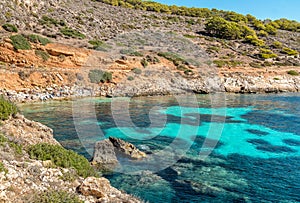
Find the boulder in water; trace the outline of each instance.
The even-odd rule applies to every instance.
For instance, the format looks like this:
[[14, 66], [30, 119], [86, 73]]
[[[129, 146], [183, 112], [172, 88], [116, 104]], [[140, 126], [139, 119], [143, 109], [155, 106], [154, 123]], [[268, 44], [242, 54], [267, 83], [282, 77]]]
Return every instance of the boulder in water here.
[[146, 154], [138, 149], [132, 144], [124, 141], [120, 139], [112, 137], [109, 137], [110, 142], [112, 143], [115, 148], [117, 153], [121, 155], [125, 156], [132, 159], [141, 159], [146, 157]]
[[110, 140], [109, 139], [105, 139], [96, 143], [94, 149], [94, 153], [93, 157], [92, 164], [98, 166], [96, 167], [102, 168], [107, 170], [115, 168], [118, 165], [118, 161], [116, 155], [114, 146]]

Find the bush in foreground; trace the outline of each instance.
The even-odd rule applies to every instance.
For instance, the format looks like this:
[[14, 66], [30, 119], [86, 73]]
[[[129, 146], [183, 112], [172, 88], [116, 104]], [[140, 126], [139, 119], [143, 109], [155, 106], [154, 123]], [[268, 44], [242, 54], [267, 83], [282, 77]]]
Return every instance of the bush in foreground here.
[[14, 116], [17, 114], [18, 110], [17, 106], [4, 98], [3, 96], [0, 96], [0, 120], [7, 120], [9, 117]]
[[97, 176], [97, 174], [93, 168], [91, 166], [87, 159], [81, 155], [78, 154], [71, 150], [64, 149], [62, 146], [56, 145], [52, 145], [45, 143], [41, 143], [43, 144], [38, 144], [30, 146], [28, 150], [28, 155], [29, 153], [30, 158], [45, 161], [47, 160], [51, 160], [54, 165], [59, 167], [68, 168], [73, 168], [77, 171], [78, 175], [84, 177], [93, 176]]
[[60, 202], [67, 203], [83, 203], [83, 201], [73, 194], [71, 194], [65, 191], [60, 191], [51, 190], [47, 191], [40, 193], [34, 197], [33, 203], [62, 203]]

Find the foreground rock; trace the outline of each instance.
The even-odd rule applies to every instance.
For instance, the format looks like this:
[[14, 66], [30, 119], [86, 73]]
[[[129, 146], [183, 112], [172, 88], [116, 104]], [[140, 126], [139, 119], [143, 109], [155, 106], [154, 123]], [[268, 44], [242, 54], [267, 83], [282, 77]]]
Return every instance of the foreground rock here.
[[19, 114], [15, 117], [17, 118], [12, 118], [2, 123], [0, 127], [0, 132], [2, 132], [7, 135], [11, 136], [11, 139], [22, 145], [31, 145], [40, 143], [59, 144], [53, 137], [53, 130], [50, 128], [40, 123], [33, 121], [30, 120]]
[[138, 200], [131, 197], [133, 196], [127, 195], [125, 194], [110, 185], [110, 182], [105, 178], [98, 178], [90, 177], [85, 179], [82, 183], [79, 188], [79, 190], [83, 195], [88, 196], [92, 196], [98, 198], [99, 203], [100, 202], [108, 202], [121, 203], [125, 202], [130, 203], [136, 203], [141, 202]]
[[[31, 159], [25, 150], [17, 146], [16, 143], [22, 146], [28, 146], [39, 143], [59, 144], [53, 137], [53, 130], [37, 122], [31, 121], [20, 115], [3, 122], [0, 128], [0, 203], [10, 203], [37, 202], [38, 198], [42, 196], [41, 193], [48, 192], [64, 192], [87, 203], [105, 202], [122, 203], [120, 202], [138, 203], [142, 201], [111, 186], [109, 181], [105, 178], [90, 177], [84, 178], [77, 175], [76, 169], [58, 167], [52, 168], [54, 165], [51, 160], [43, 161]], [[111, 142], [109, 141], [111, 147], [114, 148]]]

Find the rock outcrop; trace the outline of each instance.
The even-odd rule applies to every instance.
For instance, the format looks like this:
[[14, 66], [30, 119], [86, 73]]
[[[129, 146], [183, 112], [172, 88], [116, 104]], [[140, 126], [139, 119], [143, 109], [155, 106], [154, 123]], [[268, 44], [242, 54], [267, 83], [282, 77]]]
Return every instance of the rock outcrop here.
[[107, 139], [95, 143], [94, 152], [92, 163], [94, 165], [101, 169], [106, 170], [112, 169], [118, 165], [118, 161], [116, 156], [115, 149], [111, 141]]
[[107, 139], [100, 141], [95, 144], [93, 157], [92, 164], [102, 170], [113, 170], [119, 163], [117, 157], [128, 158], [128, 159], [137, 160], [148, 157], [147, 156], [147, 155], [143, 152], [136, 148], [133, 144], [129, 143], [117, 138], [109, 137], [109, 139]]
[[138, 149], [132, 144], [120, 139], [112, 137], [109, 137], [110, 142], [112, 143], [116, 150], [116, 152], [122, 156], [122, 155], [127, 157], [131, 159], [141, 159], [146, 157], [146, 154]]
[[132, 203], [139, 203], [140, 201], [136, 199], [135, 199], [131, 196], [123, 193], [110, 185], [110, 181], [105, 178], [101, 178], [87, 177], [82, 183], [79, 187], [79, 190], [83, 195], [88, 196], [92, 196], [98, 198], [97, 202], [108, 202], [121, 203], [125, 202]]
[[30, 120], [26, 118], [22, 115], [18, 114], [15, 118], [12, 118], [6, 121], [2, 122], [2, 124], [0, 127], [0, 131], [7, 135], [7, 136], [11, 136], [9, 137], [16, 142], [26, 146], [35, 144], [40, 143], [46, 143], [59, 145], [59, 141], [58, 143], [53, 137], [53, 130], [50, 128], [40, 123], [33, 121]]

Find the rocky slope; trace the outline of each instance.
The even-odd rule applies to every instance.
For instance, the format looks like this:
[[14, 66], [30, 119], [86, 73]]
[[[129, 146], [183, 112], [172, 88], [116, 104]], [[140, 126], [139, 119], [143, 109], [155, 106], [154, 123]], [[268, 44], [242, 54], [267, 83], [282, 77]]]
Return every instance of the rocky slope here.
[[[271, 35], [262, 37], [266, 44], [264, 49], [269, 49], [276, 54], [277, 58], [264, 59], [259, 57], [262, 51], [260, 47], [245, 43], [241, 40], [224, 40], [216, 38], [205, 33], [204, 27], [205, 19], [195, 17], [179, 16], [117, 7], [90, 0], [78, 1], [59, 0], [41, 1], [34, 0], [18, 1], [4, 1], [0, 3], [1, 13], [0, 24], [10, 23], [18, 28], [18, 33], [12, 33], [0, 27], [0, 92], [13, 100], [20, 101], [43, 100], [58, 98], [86, 96], [130, 96], [176, 94], [188, 92], [207, 93], [216, 91], [249, 93], [272, 92], [299, 92], [299, 55], [290, 55], [283, 53], [281, 48], [273, 46], [275, 42], [279, 42], [280, 46], [287, 47], [299, 52], [300, 32], [294, 32], [279, 30], [276, 36]], [[31, 50], [16, 50], [9, 36], [19, 34], [28, 36], [34, 33], [49, 38], [51, 43], [46, 44], [31, 42]], [[90, 72], [96, 69], [113, 74], [111, 80], [91, 83]], [[176, 53], [176, 60], [160, 55], [162, 53]]]
[[72, 197], [77, 198], [85, 202], [128, 202], [137, 203], [141, 201], [133, 197], [122, 192], [111, 186], [109, 181], [102, 177], [98, 178], [92, 177], [83, 178], [78, 176], [74, 169], [62, 168], [58, 167], [52, 168], [52, 161], [41, 161], [30, 159], [26, 151], [26, 146], [30, 146], [33, 144], [41, 143], [58, 144], [54, 138], [51, 129], [39, 123], [27, 119], [20, 115], [16, 118], [12, 118], [4, 122], [0, 130], [1, 133], [0, 138], [0, 203], [19, 202], [37, 202], [42, 193], [63, 191]]

